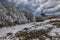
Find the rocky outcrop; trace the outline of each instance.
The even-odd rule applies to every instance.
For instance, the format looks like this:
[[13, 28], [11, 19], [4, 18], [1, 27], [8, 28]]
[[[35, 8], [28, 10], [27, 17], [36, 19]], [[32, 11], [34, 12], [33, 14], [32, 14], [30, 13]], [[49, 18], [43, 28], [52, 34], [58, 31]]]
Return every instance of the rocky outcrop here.
[[4, 5], [3, 6], [1, 2], [0, 4], [0, 26], [9, 26], [17, 24], [25, 23], [28, 22], [27, 18], [25, 17], [23, 13], [14, 7], [15, 6], [10, 5], [6, 7]]
[[28, 12], [24, 10], [25, 11], [20, 11], [22, 10], [18, 9], [14, 6], [12, 5], [14, 4], [12, 4], [6, 0], [0, 0], [0, 25], [1, 27], [6, 26], [10, 26], [18, 24], [21, 24], [29, 22], [35, 22], [35, 16], [32, 14], [34, 13], [32, 13], [28, 11]]

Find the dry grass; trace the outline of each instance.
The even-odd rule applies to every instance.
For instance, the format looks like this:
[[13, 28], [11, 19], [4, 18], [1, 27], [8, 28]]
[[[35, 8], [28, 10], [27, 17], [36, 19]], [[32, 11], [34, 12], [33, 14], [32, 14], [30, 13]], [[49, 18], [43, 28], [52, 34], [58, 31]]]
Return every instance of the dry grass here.
[[49, 28], [46, 30], [41, 29], [43, 30], [34, 30], [29, 32], [27, 31], [18, 31], [20, 32], [16, 33], [16, 37], [19, 37], [20, 40], [23, 40], [21, 39], [26, 40], [32, 40], [38, 38], [40, 39], [38, 40], [45, 40], [46, 38], [46, 37], [51, 39], [51, 35], [50, 37], [48, 34], [52, 29], [53, 28]]
[[48, 19], [60, 18], [60, 16], [56, 16], [52, 15], [52, 16], [45, 17]]
[[60, 20], [56, 20], [54, 21], [50, 21], [49, 23], [58, 27], [59, 29], [60, 25]]

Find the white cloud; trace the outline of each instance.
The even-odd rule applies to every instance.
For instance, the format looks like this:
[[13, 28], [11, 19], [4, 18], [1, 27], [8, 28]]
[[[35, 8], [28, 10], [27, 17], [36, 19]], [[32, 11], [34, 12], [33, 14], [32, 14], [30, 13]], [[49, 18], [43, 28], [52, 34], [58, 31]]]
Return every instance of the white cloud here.
[[60, 14], [60, 10], [59, 12], [60, 8], [60, 0], [48, 0], [47, 2], [43, 3], [39, 6], [35, 12], [40, 12], [40, 10], [44, 10], [42, 11], [48, 14], [51, 13], [51, 14], [55, 13], [53, 14]]
[[[28, 8], [32, 9], [30, 10], [34, 9], [34, 13], [40, 12], [42, 9], [44, 13], [45, 11], [48, 15], [50, 11], [52, 14], [54, 12], [58, 10], [59, 10], [60, 10], [60, 0], [12, 0], [14, 1], [10, 0], [8, 1], [13, 2], [18, 6], [21, 4], [27, 6], [29, 7]], [[55, 13], [55, 14], [59, 12], [60, 12], [60, 11], [59, 11]], [[29, 5], [30, 6], [28, 6], [28, 5]]]

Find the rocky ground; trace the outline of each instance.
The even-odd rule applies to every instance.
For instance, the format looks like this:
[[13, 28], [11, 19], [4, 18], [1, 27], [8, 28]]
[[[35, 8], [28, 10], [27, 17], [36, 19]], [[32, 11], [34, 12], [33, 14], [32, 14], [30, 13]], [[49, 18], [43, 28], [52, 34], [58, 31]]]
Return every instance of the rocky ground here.
[[6, 27], [0, 28], [0, 40], [60, 40], [60, 19], [58, 18], [54, 19], [49, 19], [42, 22], [36, 22], [30, 23], [19, 25], [14, 26], [10, 27]]

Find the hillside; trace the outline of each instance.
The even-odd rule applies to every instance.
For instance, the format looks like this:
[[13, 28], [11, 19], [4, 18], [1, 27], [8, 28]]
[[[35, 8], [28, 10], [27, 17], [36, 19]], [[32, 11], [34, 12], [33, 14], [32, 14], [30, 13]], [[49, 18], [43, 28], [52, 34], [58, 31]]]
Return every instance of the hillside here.
[[[55, 39], [60, 40], [60, 25], [59, 27], [60, 23], [60, 19], [59, 18], [55, 18], [53, 19], [48, 19], [42, 22], [34, 22], [20, 25], [18, 25], [10, 27], [6, 27], [0, 28], [0, 39], [11, 40], [15, 40], [13, 39], [18, 40], [57, 40]], [[1, 35], [1, 33], [2, 33], [2, 34]]]

